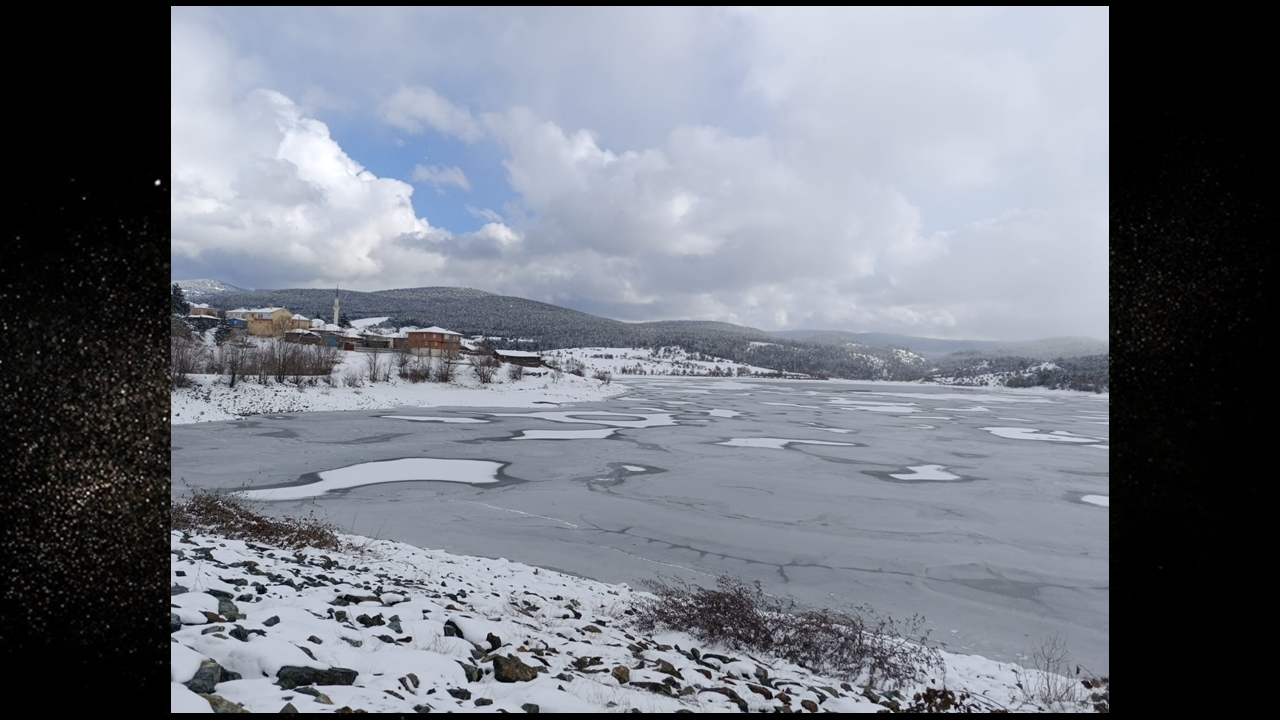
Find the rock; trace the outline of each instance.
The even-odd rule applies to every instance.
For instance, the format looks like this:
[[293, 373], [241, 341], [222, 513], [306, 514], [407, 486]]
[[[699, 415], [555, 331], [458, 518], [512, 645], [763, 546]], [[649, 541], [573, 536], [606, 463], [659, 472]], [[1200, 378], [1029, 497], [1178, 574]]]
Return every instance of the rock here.
[[202, 693], [198, 693], [209, 702], [214, 713], [246, 713], [249, 712], [242, 707], [227, 700], [217, 695]]
[[218, 613], [229, 620], [243, 619], [245, 616], [239, 611], [237, 606], [228, 598], [219, 598], [218, 607]]
[[205, 593], [219, 599], [230, 599], [233, 597], [231, 593], [226, 591], [214, 589], [210, 589], [205, 591]]
[[221, 622], [222, 618], [218, 615], [212, 612], [208, 611], [200, 611], [205, 617], [207, 622], [214, 623]]
[[566, 682], [571, 682], [575, 679], [573, 676], [563, 672], [554, 676], [555, 679]]
[[492, 633], [488, 633], [486, 637], [486, 641], [489, 645], [489, 649], [491, 652], [501, 648], [502, 642], [498, 636]]
[[476, 707], [481, 707], [491, 705], [493, 704], [493, 700], [488, 698], [477, 698], [474, 703]]
[[343, 636], [339, 638], [346, 642], [352, 646], [357, 648], [362, 647], [363, 641], [350, 638]]
[[468, 700], [473, 696], [469, 690], [462, 688], [450, 688], [446, 690], [449, 695], [459, 700]]
[[295, 646], [304, 653], [311, 659], [314, 661], [318, 661], [314, 654], [307, 648], [300, 646]]
[[262, 622], [265, 627], [272, 627], [280, 622], [280, 618], [277, 616], [273, 616]]
[[764, 668], [756, 665], [754, 673], [755, 677], [757, 678], [761, 685], [770, 685], [768, 671]]
[[254, 602], [255, 598], [253, 594], [246, 593], [236, 597], [236, 602]]
[[356, 621], [366, 627], [379, 626], [387, 624], [380, 613], [372, 618], [366, 614], [362, 614], [356, 618]]
[[330, 698], [313, 687], [307, 686], [297, 687], [295, 691], [302, 694], [306, 694], [314, 697], [316, 702], [324, 704], [333, 704]]
[[748, 704], [733, 690], [726, 688], [707, 688], [699, 692], [712, 692], [724, 695], [732, 702], [739, 707], [742, 712], [748, 712]]
[[585, 632], [598, 633], [602, 632], [600, 628], [595, 625], [589, 624], [580, 629]]
[[646, 689], [653, 693], [671, 696], [671, 687], [663, 683], [640, 681], [633, 681], [629, 684], [634, 687]]
[[184, 684], [190, 690], [198, 694], [211, 694], [218, 683], [235, 679], [242, 679], [239, 674], [227, 670], [215, 661], [202, 661], [200, 666], [192, 678]]
[[659, 672], [684, 680], [683, 676], [667, 661], [659, 658], [656, 662], [656, 666], [654, 669]]
[[226, 627], [218, 625], [214, 625], [202, 629], [201, 634], [204, 635], [221, 632], [226, 632]]
[[509, 654], [505, 657], [495, 657], [493, 661], [495, 679], [500, 682], [528, 682], [536, 677], [535, 669], [527, 665], [513, 654]]
[[388, 627], [394, 632], [398, 634], [402, 634], [403, 630], [401, 625], [401, 621], [398, 615], [393, 615], [388, 622]]
[[248, 642], [248, 636], [249, 634], [247, 630], [238, 624], [228, 633], [233, 637], [243, 642]]
[[877, 694], [868, 687], [866, 687], [861, 694], [865, 698], [869, 700], [873, 703], [879, 703], [880, 699]]
[[785, 693], [781, 692], [776, 695], [776, 699], [777, 699], [785, 705], [789, 705], [791, 702], [791, 697]]
[[299, 712], [296, 708], [292, 703], [286, 703], [286, 705], [281, 709], [280, 713], [293, 713], [295, 714]]
[[773, 693], [768, 689], [759, 685], [747, 683], [747, 687], [752, 691], [762, 696], [766, 699], [773, 699]]
[[478, 667], [460, 661], [456, 661], [462, 668], [468, 682], [479, 682], [483, 676], [483, 671]]
[[455, 637], [464, 638], [463, 634], [460, 629], [453, 620], [447, 620], [444, 624], [444, 633], [445, 637]]
[[630, 673], [629, 668], [623, 665], [617, 665], [612, 670], [612, 676], [621, 684], [627, 684], [630, 678], [629, 677]]
[[322, 644], [322, 640], [316, 636], [314, 634], [308, 638], [308, 641], [317, 644]]
[[180, 618], [176, 613], [171, 613], [170, 626], [171, 630], [171, 634], [176, 632], [182, 628], [182, 623]]
[[432, 706], [424, 704], [414, 706], [415, 713], [429, 713], [433, 710]]
[[807, 699], [803, 699], [800, 704], [807, 710], [812, 713], [818, 713], [818, 707], [817, 703], [811, 700]]
[[357, 671], [345, 668], [334, 668], [322, 669], [294, 666], [282, 666], [277, 674], [277, 684], [283, 689], [288, 690], [303, 685], [352, 685], [358, 675]]
[[181, 594], [189, 592], [188, 588], [174, 583], [171, 588], [171, 596], [175, 596]]
[[537, 704], [529, 703], [521, 704], [521, 708], [527, 713], [539, 713], [539, 707]]

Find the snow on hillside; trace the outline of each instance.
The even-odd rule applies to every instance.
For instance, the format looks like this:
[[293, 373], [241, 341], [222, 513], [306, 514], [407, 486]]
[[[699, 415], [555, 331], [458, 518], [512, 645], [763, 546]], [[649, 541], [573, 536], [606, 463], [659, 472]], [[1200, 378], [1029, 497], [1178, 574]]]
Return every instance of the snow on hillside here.
[[[888, 712], [883, 705], [909, 706], [915, 693], [945, 686], [958, 696], [967, 691], [976, 710], [1046, 711], [1044, 704], [1028, 701], [1016, 683], [1032, 688], [1051, 680], [1080, 702], [1087, 696], [1078, 679], [1050, 676], [977, 657], [940, 653], [945, 668], [917, 685], [891, 693], [818, 675], [792, 663], [702, 643], [681, 631], [646, 636], [627, 627], [629, 603], [645, 593], [506, 561], [459, 556], [390, 541], [344, 536], [348, 551], [290, 550], [211, 535], [171, 531], [171, 708], [173, 712], [741, 712]], [[1057, 705], [1058, 710], [1087, 711], [1083, 704]]]
[[390, 319], [390, 317], [383, 316], [385, 317], [376, 317], [359, 319], [350, 321], [351, 326], [357, 328], [364, 328], [378, 325]]
[[776, 370], [759, 366], [741, 364], [725, 359], [702, 355], [692, 355], [679, 347], [645, 348], [587, 347], [550, 350], [541, 353], [545, 361], [557, 363], [563, 367], [570, 359], [580, 360], [585, 366], [588, 377], [597, 370], [611, 372], [614, 376], [637, 375], [706, 375], [717, 373], [737, 376], [741, 367], [748, 373], [774, 374]]
[[627, 386], [543, 369], [525, 369], [520, 380], [509, 379], [505, 365], [495, 373], [490, 384], [482, 384], [465, 361], [457, 367], [454, 380], [449, 383], [422, 382], [413, 383], [398, 377], [391, 353], [383, 353], [378, 360], [386, 368], [391, 368], [387, 381], [368, 382], [369, 354], [357, 352], [341, 352], [342, 361], [333, 374], [334, 387], [323, 382], [300, 388], [290, 383], [262, 385], [254, 378], [241, 378], [232, 389], [223, 375], [189, 375], [193, 387], [174, 389], [171, 394], [171, 423], [183, 424], [237, 419], [246, 415], [319, 411], [390, 409], [403, 406], [433, 407], [456, 406], [500, 407], [523, 407], [600, 400], [629, 391]]
[[185, 296], [188, 301], [199, 300], [205, 297], [227, 292], [242, 292], [243, 289], [215, 280], [206, 279], [187, 280], [175, 281], [183, 290]]

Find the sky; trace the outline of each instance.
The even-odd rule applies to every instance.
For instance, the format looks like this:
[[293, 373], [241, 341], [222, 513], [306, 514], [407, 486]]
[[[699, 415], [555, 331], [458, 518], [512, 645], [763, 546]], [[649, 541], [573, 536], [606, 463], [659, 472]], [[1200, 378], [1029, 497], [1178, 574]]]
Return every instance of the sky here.
[[725, 321], [767, 330], [822, 329], [1013, 341], [1059, 336], [1108, 337], [1108, 138], [1109, 12], [1107, 8], [942, 8], [740, 9], [718, 8], [173, 8], [172, 12], [172, 278], [210, 278], [247, 288], [334, 287], [365, 291], [426, 286], [459, 286], [519, 296], [626, 321], [697, 319]]

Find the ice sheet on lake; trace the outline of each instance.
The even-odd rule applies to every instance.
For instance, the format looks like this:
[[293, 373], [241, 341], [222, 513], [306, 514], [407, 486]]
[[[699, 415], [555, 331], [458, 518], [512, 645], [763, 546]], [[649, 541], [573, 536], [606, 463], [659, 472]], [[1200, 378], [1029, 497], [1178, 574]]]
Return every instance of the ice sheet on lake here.
[[516, 440], [563, 440], [586, 439], [606, 439], [613, 435], [617, 430], [616, 428], [602, 428], [604, 429], [581, 430], [526, 430], [512, 439]]
[[730, 446], [783, 449], [789, 444], [803, 444], [845, 446], [857, 446], [851, 443], [810, 440], [803, 440], [776, 438], [734, 438], [717, 444]]
[[624, 420], [604, 419], [625, 416], [621, 413], [597, 411], [570, 411], [566, 412], [544, 411], [529, 413], [495, 413], [491, 415], [506, 417], [525, 417], [541, 419], [557, 422], [591, 424], [630, 428], [643, 428], [678, 425], [669, 413], [663, 413], [644, 415], [635, 415], [642, 420]]
[[1033, 428], [1009, 427], [987, 427], [982, 429], [998, 436], [1007, 438], [1064, 442], [1087, 443], [1098, 443], [1098, 438], [1070, 435], [1059, 430], [1052, 433], [1042, 433], [1038, 430]]
[[890, 476], [897, 479], [906, 480], [955, 480], [961, 478], [942, 469], [945, 467], [941, 465], [925, 465], [923, 466], [911, 466], [907, 468], [913, 472], [909, 474], [891, 474]]
[[439, 417], [417, 416], [379, 416], [388, 419], [392, 419], [423, 422], [429, 422], [456, 423], [460, 424], [469, 423], [488, 423], [488, 420], [474, 418], [456, 417]]
[[1085, 495], [1081, 497], [1081, 501], [1105, 507], [1109, 507], [1109, 496], [1089, 495]]
[[414, 481], [440, 481], [473, 484], [497, 483], [501, 463], [491, 461], [425, 458], [408, 458], [396, 460], [369, 462], [319, 473], [320, 481], [304, 485], [280, 488], [242, 491], [236, 494], [247, 499], [269, 501], [302, 499], [319, 496], [331, 491], [384, 483]]
[[637, 472], [641, 472], [645, 471], [645, 468], [637, 466], [628, 465], [624, 465], [623, 468], [630, 471]]
[[733, 410], [716, 409], [708, 410], [708, 414], [714, 417], [719, 417], [732, 418], [741, 415], [741, 413]]

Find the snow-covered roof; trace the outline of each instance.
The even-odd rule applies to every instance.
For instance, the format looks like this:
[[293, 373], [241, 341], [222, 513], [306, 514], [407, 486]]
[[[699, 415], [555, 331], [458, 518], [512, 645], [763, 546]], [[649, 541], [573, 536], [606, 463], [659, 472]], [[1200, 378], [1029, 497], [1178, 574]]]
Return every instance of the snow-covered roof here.
[[236, 313], [244, 313], [251, 312], [251, 311], [245, 308], [242, 308], [230, 311], [227, 312]]
[[286, 331], [286, 333], [297, 334], [316, 335], [308, 330], [300, 329], [293, 329]]
[[508, 357], [528, 357], [533, 358], [540, 357], [540, 353], [508, 350], [494, 350], [495, 354]]
[[189, 305], [192, 308], [201, 308], [205, 309], [209, 308], [209, 304], [199, 303], [193, 303]]
[[334, 332], [338, 332], [342, 330], [340, 327], [331, 323], [327, 323], [323, 326], [323, 330], [328, 331]]
[[295, 313], [292, 317], [291, 319], [296, 320], [308, 320], [310, 319], [300, 314]]
[[268, 308], [260, 308], [249, 310], [246, 312], [263, 313], [274, 313], [285, 308], [266, 307]]
[[437, 326], [433, 326], [425, 329], [415, 329], [407, 331], [409, 332], [427, 332], [454, 335], [461, 337], [461, 333], [454, 332]]

